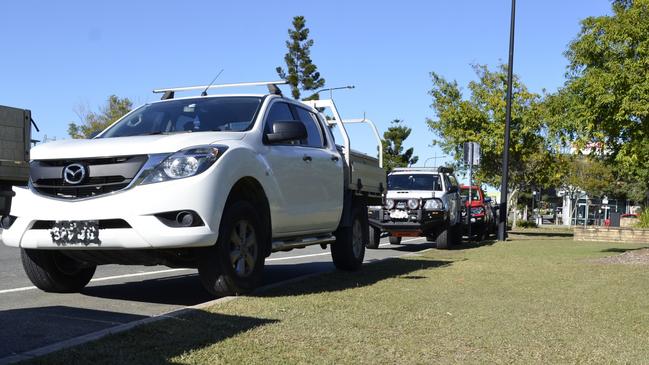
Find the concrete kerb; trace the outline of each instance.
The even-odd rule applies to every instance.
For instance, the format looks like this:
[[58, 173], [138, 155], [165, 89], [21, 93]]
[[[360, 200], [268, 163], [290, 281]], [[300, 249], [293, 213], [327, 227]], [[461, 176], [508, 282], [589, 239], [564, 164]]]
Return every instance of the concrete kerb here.
[[[0, 365], [5, 365], [32, 359], [65, 349], [101, 339], [107, 336], [121, 333], [143, 325], [148, 324], [167, 319], [176, 319], [186, 314], [217, 305], [223, 304], [246, 296], [229, 296], [202, 303], [196, 305], [175, 310], [170, 312], [108, 328], [52, 344], [43, 347], [17, 354], [8, 356], [0, 359]], [[307, 274], [294, 278], [260, 287], [252, 293], [254, 294], [260, 294], [288, 284], [293, 284], [314, 277], [331, 272], [330, 271]], [[379, 259], [365, 263], [364, 265], [370, 265], [383, 261], [403, 257], [418, 255], [431, 250], [430, 248], [419, 251], [408, 253], [394, 257]]]

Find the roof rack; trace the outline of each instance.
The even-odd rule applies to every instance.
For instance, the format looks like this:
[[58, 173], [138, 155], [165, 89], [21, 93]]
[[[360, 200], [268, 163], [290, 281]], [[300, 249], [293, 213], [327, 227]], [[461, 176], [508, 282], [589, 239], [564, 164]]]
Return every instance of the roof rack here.
[[253, 86], [267, 86], [269, 93], [282, 96], [281, 91], [277, 85], [287, 84], [287, 81], [283, 80], [278, 81], [256, 82], [249, 82], [225, 84], [220, 84], [197, 86], [184, 87], [168, 88], [154, 89], [152, 93], [163, 93], [161, 100], [173, 99], [176, 92], [192, 91], [197, 90], [204, 90], [220, 88]]
[[428, 172], [449, 173], [453, 173], [454, 169], [450, 167], [442, 166], [438, 167], [413, 167], [399, 168], [395, 168], [391, 171], [394, 172], [406, 172], [410, 171], [417, 172], [417, 171], [422, 172]]

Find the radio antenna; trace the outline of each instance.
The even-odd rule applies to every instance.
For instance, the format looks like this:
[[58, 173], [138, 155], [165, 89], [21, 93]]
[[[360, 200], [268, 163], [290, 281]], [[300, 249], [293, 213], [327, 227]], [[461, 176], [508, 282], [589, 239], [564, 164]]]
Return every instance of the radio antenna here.
[[211, 87], [221, 74], [224, 70], [225, 69], [221, 69], [221, 70], [210, 83], [201, 94], [201, 96], [207, 96], [207, 90]]

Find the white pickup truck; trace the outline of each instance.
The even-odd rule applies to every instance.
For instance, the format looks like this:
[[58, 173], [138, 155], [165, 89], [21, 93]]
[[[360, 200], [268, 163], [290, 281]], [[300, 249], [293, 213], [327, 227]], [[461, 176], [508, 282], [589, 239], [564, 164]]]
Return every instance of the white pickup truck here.
[[[265, 258], [273, 252], [319, 244], [324, 248], [330, 244], [334, 264], [339, 269], [354, 270], [362, 266], [368, 235], [367, 205], [380, 203], [386, 176], [379, 159], [352, 152], [345, 124], [332, 100], [301, 102], [282, 97], [276, 82], [208, 86], [212, 88], [267, 85], [268, 95], [229, 95], [174, 98], [176, 92], [205, 89], [206, 86], [153, 90], [164, 94], [161, 101], [146, 104], [132, 111], [91, 140], [59, 140], [32, 148], [29, 187], [16, 189], [10, 226], [4, 229], [2, 240], [7, 245], [21, 248], [23, 267], [35, 286], [48, 292], [77, 292], [91, 280], [98, 264], [137, 264], [197, 268], [205, 288], [216, 296], [247, 293], [261, 282]], [[337, 127], [344, 139], [342, 146], [336, 145], [331, 129]], [[322, 112], [328, 108], [331, 114], [327, 119]]]

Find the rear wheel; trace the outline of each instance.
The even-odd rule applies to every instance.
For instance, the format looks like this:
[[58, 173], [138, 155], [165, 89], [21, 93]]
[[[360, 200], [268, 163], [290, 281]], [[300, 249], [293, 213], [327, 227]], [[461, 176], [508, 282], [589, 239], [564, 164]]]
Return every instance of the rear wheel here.
[[331, 246], [332, 258], [335, 266], [339, 269], [350, 271], [356, 270], [360, 268], [364, 259], [365, 247], [365, 243], [367, 242], [368, 226], [367, 220], [359, 206], [354, 206], [352, 213], [352, 223], [351, 227], [340, 227], [336, 233], [336, 240]]
[[370, 249], [376, 249], [379, 247], [380, 243], [381, 230], [378, 228], [369, 225], [369, 237], [366, 247]]
[[199, 260], [198, 270], [202, 282], [207, 291], [216, 296], [224, 296], [248, 293], [258, 286], [261, 281], [265, 258], [264, 243], [267, 238], [261, 228], [260, 219], [252, 205], [246, 201], [236, 201], [226, 207], [222, 220], [217, 244], [205, 249]]
[[46, 292], [61, 293], [71, 293], [78, 292], [86, 286], [94, 275], [96, 269], [96, 265], [84, 264], [56, 251], [49, 250], [21, 249], [21, 259], [24, 270], [31, 282], [38, 288]]
[[400, 237], [390, 236], [389, 239], [390, 244], [393, 245], [400, 245], [401, 243], [402, 238]]

